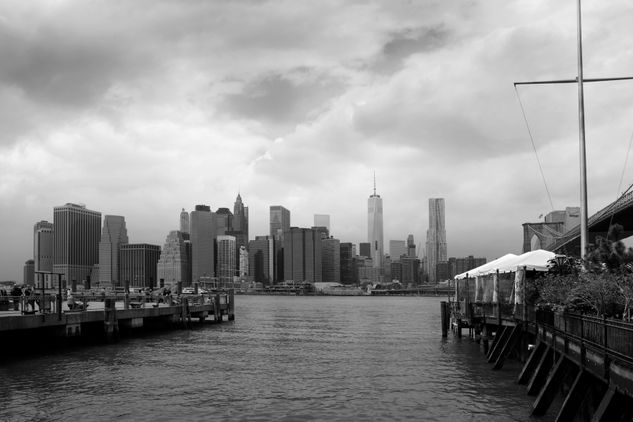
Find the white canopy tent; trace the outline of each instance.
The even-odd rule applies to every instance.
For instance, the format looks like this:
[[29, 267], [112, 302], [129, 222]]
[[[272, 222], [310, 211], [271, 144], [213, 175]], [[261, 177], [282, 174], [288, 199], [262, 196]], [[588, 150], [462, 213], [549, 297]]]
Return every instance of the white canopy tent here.
[[476, 276], [488, 274], [492, 272], [496, 272], [496, 269], [501, 265], [503, 265], [507, 262], [509, 262], [518, 256], [510, 253], [487, 263], [481, 266], [475, 268], [463, 273], [456, 275], [453, 279], [463, 279], [468, 276], [472, 278]]
[[548, 261], [554, 258], [555, 254], [552, 252], [539, 249], [534, 251], [527, 252], [521, 255], [507, 254], [488, 263], [455, 276], [455, 280], [466, 278], [467, 275], [472, 278], [486, 275], [496, 273], [498, 269], [499, 273], [515, 272], [519, 269], [523, 269], [541, 271], [548, 271]]

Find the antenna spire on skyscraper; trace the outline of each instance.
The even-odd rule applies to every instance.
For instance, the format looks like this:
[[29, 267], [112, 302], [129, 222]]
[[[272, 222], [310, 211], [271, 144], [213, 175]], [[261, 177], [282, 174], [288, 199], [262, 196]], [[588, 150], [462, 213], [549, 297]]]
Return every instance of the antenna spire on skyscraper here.
[[374, 186], [373, 193], [375, 197], [376, 194], [376, 181], [375, 170], [374, 173], [373, 177], [374, 181]]

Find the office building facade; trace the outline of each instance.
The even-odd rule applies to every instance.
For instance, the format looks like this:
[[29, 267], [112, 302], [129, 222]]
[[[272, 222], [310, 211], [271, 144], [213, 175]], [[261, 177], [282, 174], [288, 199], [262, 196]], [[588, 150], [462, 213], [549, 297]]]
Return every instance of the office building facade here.
[[270, 236], [256, 236], [256, 238], [249, 242], [249, 273], [255, 282], [262, 283], [266, 285], [272, 284], [275, 278], [274, 271], [274, 264], [275, 244], [276, 240]]
[[182, 208], [182, 210], [180, 214], [180, 232], [184, 234], [189, 234], [190, 232], [190, 218], [189, 213], [184, 209], [186, 208]]
[[284, 278], [287, 282], [291, 280], [297, 283], [304, 282], [322, 282], [322, 245], [320, 233], [315, 230], [305, 228], [291, 227], [284, 235]]
[[157, 287], [167, 286], [175, 289], [179, 281], [184, 286], [189, 286], [191, 283], [191, 243], [185, 240], [182, 232], [173, 229], [167, 236], [156, 266], [156, 275], [158, 282]]
[[391, 261], [399, 261], [401, 256], [407, 256], [407, 249], [406, 242], [402, 240], [389, 240], [389, 249]]
[[53, 272], [62, 274], [62, 280], [66, 280], [69, 285], [74, 280], [81, 284], [89, 280], [94, 266], [99, 263], [99, 246], [101, 227], [101, 213], [87, 209], [85, 205], [68, 203], [62, 206], [54, 207], [54, 249]]
[[39, 221], [34, 226], [33, 252], [34, 270], [36, 272], [53, 272], [54, 247], [54, 225], [47, 221]]
[[338, 239], [330, 238], [321, 239], [322, 247], [322, 281], [324, 282], [341, 283], [340, 241]]
[[125, 220], [123, 216], [109, 215], [104, 216], [103, 227], [101, 237], [99, 244], [99, 287], [111, 287], [122, 286], [119, 269], [120, 246], [129, 242]]
[[426, 261], [428, 278], [430, 283], [434, 283], [438, 282], [437, 265], [441, 262], [447, 262], [447, 249], [445, 223], [445, 202], [443, 198], [429, 198], [429, 229], [427, 230], [426, 253]]
[[226, 235], [219, 235], [217, 238], [217, 277], [221, 283], [232, 282], [237, 274], [238, 269], [236, 259], [236, 240], [234, 236]]
[[137, 288], [154, 288], [159, 287], [158, 280], [158, 273], [157, 268], [161, 253], [161, 248], [159, 245], [143, 244], [122, 244], [120, 247], [120, 260], [119, 260], [121, 279], [124, 283], [129, 280], [129, 286]]
[[191, 252], [191, 267], [192, 281], [197, 282], [203, 277], [213, 277], [215, 274], [215, 232], [214, 215], [211, 211], [209, 206], [203, 205], [196, 205], [194, 210], [190, 215], [190, 230]]

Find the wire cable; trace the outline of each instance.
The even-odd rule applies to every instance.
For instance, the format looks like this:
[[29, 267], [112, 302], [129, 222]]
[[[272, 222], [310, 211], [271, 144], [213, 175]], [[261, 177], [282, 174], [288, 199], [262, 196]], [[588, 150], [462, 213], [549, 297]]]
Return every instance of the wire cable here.
[[535, 145], [533, 137], [526, 115], [524, 107], [517, 89], [517, 85], [515, 83], [514, 88], [520, 107], [525, 124], [528, 132], [535, 155], [542, 178], [546, 191], [552, 211], [554, 211], [554, 207], [552, 199], [546, 180], [540, 160]]

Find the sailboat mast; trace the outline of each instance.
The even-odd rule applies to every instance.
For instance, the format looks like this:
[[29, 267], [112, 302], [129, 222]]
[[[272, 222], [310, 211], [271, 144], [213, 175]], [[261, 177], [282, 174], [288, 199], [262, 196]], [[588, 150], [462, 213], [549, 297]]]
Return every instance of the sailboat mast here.
[[588, 217], [587, 194], [586, 150], [585, 143], [585, 126], [584, 105], [583, 72], [582, 39], [581, 12], [581, 0], [577, 0], [577, 24], [578, 56], [578, 102], [579, 124], [579, 139], [580, 161], [580, 255], [583, 260], [586, 256], [588, 240], [587, 238], [588, 232]]

